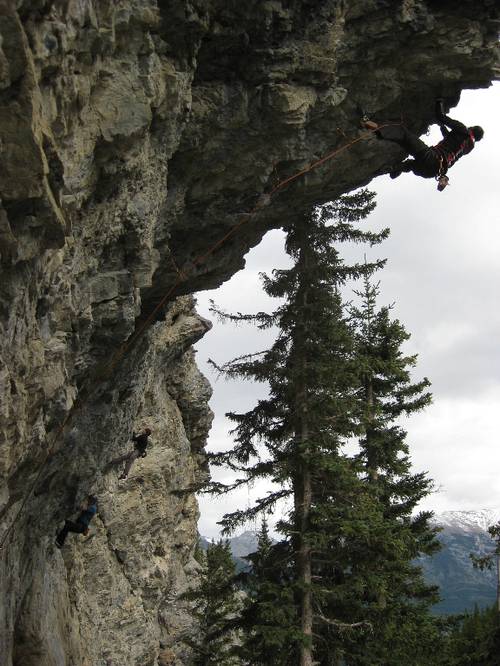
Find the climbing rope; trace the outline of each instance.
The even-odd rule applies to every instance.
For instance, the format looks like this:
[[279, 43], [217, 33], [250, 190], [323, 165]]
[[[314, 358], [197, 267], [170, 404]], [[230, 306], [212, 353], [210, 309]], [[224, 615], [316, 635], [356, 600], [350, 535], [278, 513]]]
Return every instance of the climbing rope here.
[[[192, 263], [193, 267], [200, 266], [220, 247], [239, 231], [243, 225], [248, 224], [260, 210], [268, 205], [273, 197], [291, 183], [324, 164], [356, 144], [364, 140], [380, 129], [389, 126], [402, 125], [401, 121], [397, 123], [390, 122], [379, 126], [375, 129], [371, 129], [312, 163], [292, 175], [277, 182], [268, 193], [262, 195], [250, 211], [234, 226], [205, 252], [195, 257]], [[189, 273], [178, 268], [173, 255], [171, 259], [177, 275], [177, 279], [130, 337], [115, 352], [104, 368], [93, 377], [94, 385], [98, 384], [110, 378], [112, 372], [122, 358], [135, 343], [154, 320], [159, 312], [168, 301], [178, 287], [189, 278]], [[17, 522], [43, 471], [48, 460], [51, 456], [55, 445], [58, 441], [64, 430], [75, 414], [88, 402], [97, 389], [96, 387], [80, 400], [78, 399], [58, 428], [55, 433], [45, 455], [41, 461], [39, 470], [29, 488], [16, 514], [2, 536], [0, 544], [2, 550], [8, 536]]]

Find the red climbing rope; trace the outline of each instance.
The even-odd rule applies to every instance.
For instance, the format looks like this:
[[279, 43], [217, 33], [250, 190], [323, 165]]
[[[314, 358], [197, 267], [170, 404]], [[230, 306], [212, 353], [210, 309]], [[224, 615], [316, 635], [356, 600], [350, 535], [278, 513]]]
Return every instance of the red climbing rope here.
[[[272, 197], [288, 185], [302, 176], [332, 159], [368, 137], [374, 132], [388, 126], [400, 125], [403, 123], [386, 123], [366, 132], [315, 161], [296, 173], [280, 181], [266, 194], [262, 195], [255, 205], [238, 224], [233, 227], [205, 252], [197, 256], [192, 262], [193, 267], [202, 265], [208, 257], [212, 254], [239, 230], [244, 224], [248, 224], [259, 210], [267, 206]], [[118, 363], [151, 323], [159, 312], [175, 291], [177, 287], [188, 279], [190, 273], [179, 269], [173, 257], [172, 261], [177, 274], [176, 280], [145, 319], [123, 345], [119, 347], [105, 366], [97, 375], [93, 377], [94, 385], [108, 379]], [[2, 549], [9, 534], [19, 518], [41, 475], [47, 461], [52, 454], [55, 445], [69, 422], [73, 417], [89, 400], [94, 393], [96, 388], [81, 401], [77, 400], [75, 404], [57, 429], [42, 461], [38, 472], [30, 486], [16, 514], [4, 533], [0, 542], [0, 549]]]

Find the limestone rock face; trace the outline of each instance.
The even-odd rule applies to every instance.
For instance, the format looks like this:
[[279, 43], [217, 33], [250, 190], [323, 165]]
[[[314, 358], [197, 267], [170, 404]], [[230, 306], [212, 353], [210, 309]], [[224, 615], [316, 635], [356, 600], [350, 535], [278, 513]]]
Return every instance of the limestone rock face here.
[[[204, 447], [211, 420], [208, 385], [196, 368], [191, 346], [210, 326], [196, 315], [190, 293], [220, 285], [244, 265], [244, 255], [265, 233], [303, 210], [368, 182], [403, 155], [396, 146], [382, 145], [358, 128], [361, 108], [380, 120], [402, 121], [419, 133], [432, 121], [434, 97], [443, 95], [453, 105], [463, 88], [487, 87], [499, 72], [498, 30], [500, 11], [495, 0], [395, 0], [168, 0], [0, 0], [0, 584], [0, 662], [9, 666], [155, 665], [189, 663], [182, 635], [190, 630], [189, 611], [178, 597], [197, 573], [193, 556], [198, 506], [189, 488], [206, 478]], [[71, 534], [62, 553], [53, 547], [53, 535], [89, 491], [99, 495], [99, 511], [88, 540]], [[127, 481], [118, 481], [119, 467], [107, 463], [131, 449], [130, 434], [147, 425], [153, 430], [148, 457], [137, 460]], [[314, 161], [357, 139], [351, 147], [276, 191], [275, 186]]]

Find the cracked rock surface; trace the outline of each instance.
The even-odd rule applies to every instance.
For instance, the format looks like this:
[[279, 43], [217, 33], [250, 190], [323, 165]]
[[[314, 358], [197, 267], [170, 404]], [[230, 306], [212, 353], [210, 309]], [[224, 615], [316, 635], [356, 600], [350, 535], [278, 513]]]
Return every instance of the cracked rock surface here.
[[[276, 184], [360, 135], [361, 108], [378, 120], [402, 121], [419, 133], [432, 122], [434, 98], [443, 95], [452, 106], [464, 88], [487, 87], [499, 74], [498, 30], [500, 11], [495, 0], [351, 0], [0, 0], [0, 540], [0, 662], [9, 666], [70, 666], [188, 664], [189, 657], [181, 637], [190, 630], [189, 610], [178, 597], [198, 572], [194, 552], [198, 511], [194, 494], [178, 492], [206, 478], [204, 446], [211, 421], [209, 386], [196, 367], [192, 346], [211, 326], [195, 313], [192, 292], [217, 286], [244, 266], [244, 255], [267, 231], [309, 207], [369, 182], [403, 156], [396, 145], [383, 145], [369, 134], [335, 158], [284, 187], [253, 215], [248, 214]], [[99, 511], [88, 540], [71, 534], [62, 552], [52, 547], [55, 532], [89, 491], [99, 495]], [[130, 435], [148, 425], [153, 431], [148, 457], [137, 460], [127, 481], [118, 481], [119, 469], [107, 463], [131, 449]], [[237, 231], [211, 252], [212, 246], [238, 225]]]

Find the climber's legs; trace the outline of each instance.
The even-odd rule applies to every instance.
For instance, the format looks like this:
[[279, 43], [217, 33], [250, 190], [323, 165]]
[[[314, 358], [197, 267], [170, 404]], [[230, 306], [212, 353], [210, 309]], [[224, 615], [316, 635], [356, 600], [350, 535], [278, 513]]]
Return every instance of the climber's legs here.
[[128, 475], [133, 464], [135, 460], [139, 457], [140, 453], [137, 449], [135, 449], [126, 457], [127, 461], [124, 470], [120, 477], [120, 479], [125, 479]]
[[433, 148], [428, 146], [420, 139], [406, 128], [400, 125], [379, 126], [374, 121], [368, 120], [363, 120], [361, 124], [368, 129], [374, 130], [378, 138], [394, 142], [401, 146], [403, 149], [415, 158], [407, 160], [392, 169], [390, 173], [391, 178], [396, 178], [403, 172], [412, 172], [416, 175], [426, 178], [432, 178], [439, 174], [440, 168], [440, 158], [437, 152]]
[[107, 463], [106, 467], [110, 467], [115, 466], [123, 462], [129, 458], [130, 452], [125, 454], [117, 457], [113, 459], [108, 463]]
[[391, 179], [394, 179], [398, 177], [403, 173], [412, 172], [415, 165], [415, 160], [409, 159], [401, 163], [391, 170], [389, 174]]
[[395, 142], [414, 157], [420, 157], [421, 154], [430, 148], [420, 139], [414, 134], [404, 127], [395, 125], [395, 126], [382, 127], [381, 129], [377, 130], [377, 136], [384, 140]]
[[80, 533], [80, 534], [84, 533], [88, 530], [88, 526], [80, 522], [75, 522], [66, 520], [64, 526], [61, 531], [57, 534], [56, 539], [56, 543], [58, 547], [62, 547], [69, 532]]
[[394, 142], [398, 144], [414, 157], [428, 149], [428, 146], [414, 134], [400, 124], [393, 124], [385, 126], [380, 126], [374, 121], [367, 119], [362, 119], [362, 126], [375, 132], [378, 138]]

